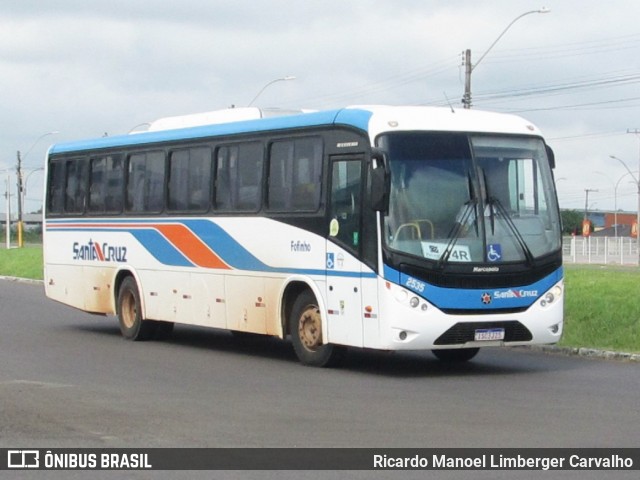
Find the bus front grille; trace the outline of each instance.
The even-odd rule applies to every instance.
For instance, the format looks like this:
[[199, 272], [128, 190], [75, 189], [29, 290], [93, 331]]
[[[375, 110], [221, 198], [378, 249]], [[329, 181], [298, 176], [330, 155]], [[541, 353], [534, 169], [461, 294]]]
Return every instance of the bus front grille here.
[[515, 342], [528, 341], [532, 340], [532, 334], [523, 324], [518, 321], [499, 321], [495, 322], [463, 322], [455, 324], [437, 339], [434, 343], [436, 345], [459, 345], [474, 341], [476, 330], [485, 329], [496, 329], [501, 328], [505, 330], [504, 342]]

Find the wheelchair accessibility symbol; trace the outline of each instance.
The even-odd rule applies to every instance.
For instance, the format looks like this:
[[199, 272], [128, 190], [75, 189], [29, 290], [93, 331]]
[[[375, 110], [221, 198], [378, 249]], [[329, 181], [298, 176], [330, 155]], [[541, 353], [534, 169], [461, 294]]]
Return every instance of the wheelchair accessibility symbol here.
[[501, 261], [502, 257], [501, 245], [499, 244], [489, 244], [487, 247], [487, 258], [489, 262], [496, 262]]
[[326, 268], [329, 269], [334, 269], [335, 267], [335, 260], [334, 253], [327, 253], [326, 264]]

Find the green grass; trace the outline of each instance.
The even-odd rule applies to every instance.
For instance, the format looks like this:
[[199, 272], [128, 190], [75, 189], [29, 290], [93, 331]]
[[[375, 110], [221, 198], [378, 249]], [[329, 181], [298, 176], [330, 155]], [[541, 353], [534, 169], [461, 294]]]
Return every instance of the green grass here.
[[[640, 269], [633, 267], [570, 265], [565, 267], [565, 328], [561, 346], [584, 347], [636, 353], [640, 353]], [[41, 246], [31, 246], [23, 248], [0, 249], [0, 275], [37, 279], [43, 279]]]
[[640, 351], [640, 270], [636, 267], [570, 265], [565, 267], [565, 328], [563, 338], [560, 345], [576, 347], [587, 347], [636, 353]]
[[43, 280], [43, 261], [42, 248], [39, 244], [38, 246], [29, 246], [22, 248], [0, 249], [0, 275]]

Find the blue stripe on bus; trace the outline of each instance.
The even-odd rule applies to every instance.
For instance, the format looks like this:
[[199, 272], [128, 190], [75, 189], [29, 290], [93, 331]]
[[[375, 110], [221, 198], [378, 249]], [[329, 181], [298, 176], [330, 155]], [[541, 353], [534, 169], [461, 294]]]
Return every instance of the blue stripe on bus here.
[[259, 260], [235, 240], [222, 228], [218, 225], [208, 220], [183, 220], [179, 223], [183, 224], [188, 228], [232, 268], [251, 271], [280, 271], [281, 269], [270, 267]]
[[172, 266], [193, 267], [194, 265], [181, 253], [171, 244], [157, 230], [145, 229], [132, 229], [127, 231], [133, 235], [145, 248], [157, 260], [161, 263]]
[[276, 117], [175, 129], [99, 138], [62, 143], [53, 145], [50, 149], [50, 154], [68, 153], [78, 151], [127, 146], [141, 145], [160, 142], [195, 139], [209, 137], [247, 133], [271, 131], [332, 125], [345, 125], [367, 131], [369, 120], [372, 114], [370, 111], [358, 109], [343, 109]]
[[493, 310], [528, 307], [540, 298], [551, 288], [563, 278], [563, 268], [561, 267], [549, 275], [529, 285], [516, 286], [503, 288], [469, 289], [438, 287], [384, 265], [384, 279], [408, 289], [425, 299], [440, 309], [477, 310]]
[[[115, 219], [47, 220], [47, 230], [52, 231], [95, 232], [123, 232], [132, 234], [146, 250], [161, 263], [168, 266], [195, 267], [187, 258], [158, 231], [149, 225], [150, 228], [144, 228], [144, 224], [181, 224], [187, 227], [227, 264], [234, 269], [254, 272], [295, 274], [319, 276], [374, 278], [378, 276], [373, 272], [365, 272], [343, 271], [328, 269], [301, 269], [269, 266], [258, 259], [239, 243], [220, 226], [208, 220], [191, 219], [187, 220], [154, 218], [155, 219], [137, 219], [133, 220]], [[63, 226], [69, 223], [77, 225], [88, 224], [135, 224], [140, 226], [129, 228], [125, 227], [93, 226], [70, 228]]]

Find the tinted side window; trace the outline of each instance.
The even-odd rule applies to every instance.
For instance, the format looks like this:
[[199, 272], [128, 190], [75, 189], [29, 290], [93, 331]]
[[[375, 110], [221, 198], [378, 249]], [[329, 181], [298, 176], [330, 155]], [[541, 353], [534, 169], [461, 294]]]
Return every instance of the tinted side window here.
[[280, 141], [272, 143], [270, 151], [268, 191], [268, 208], [277, 211], [316, 211], [320, 205], [321, 180], [322, 176], [322, 140], [318, 138], [308, 138], [289, 141]]
[[263, 151], [262, 144], [255, 142], [221, 147], [218, 151], [217, 158], [216, 183], [216, 208], [221, 210], [256, 211], [260, 208], [262, 192]]
[[204, 211], [209, 210], [211, 194], [211, 151], [207, 148], [192, 148], [183, 150], [172, 152], [169, 162], [169, 176], [168, 209], [178, 211]]
[[64, 162], [57, 161], [49, 163], [48, 182], [48, 192], [47, 205], [49, 213], [58, 214], [63, 214], [65, 183], [64, 166]]
[[126, 207], [127, 211], [135, 213], [154, 212], [159, 212], [163, 209], [164, 199], [164, 180], [165, 176], [164, 157], [164, 152], [149, 152], [129, 156], [126, 196]]
[[97, 213], [117, 213], [122, 210], [123, 188], [124, 168], [121, 156], [105, 156], [91, 159], [89, 170], [89, 193], [88, 210]]
[[72, 213], [76, 214], [83, 213], [86, 200], [86, 184], [87, 162], [83, 159], [74, 159], [66, 162], [65, 190], [64, 209], [66, 213]]

